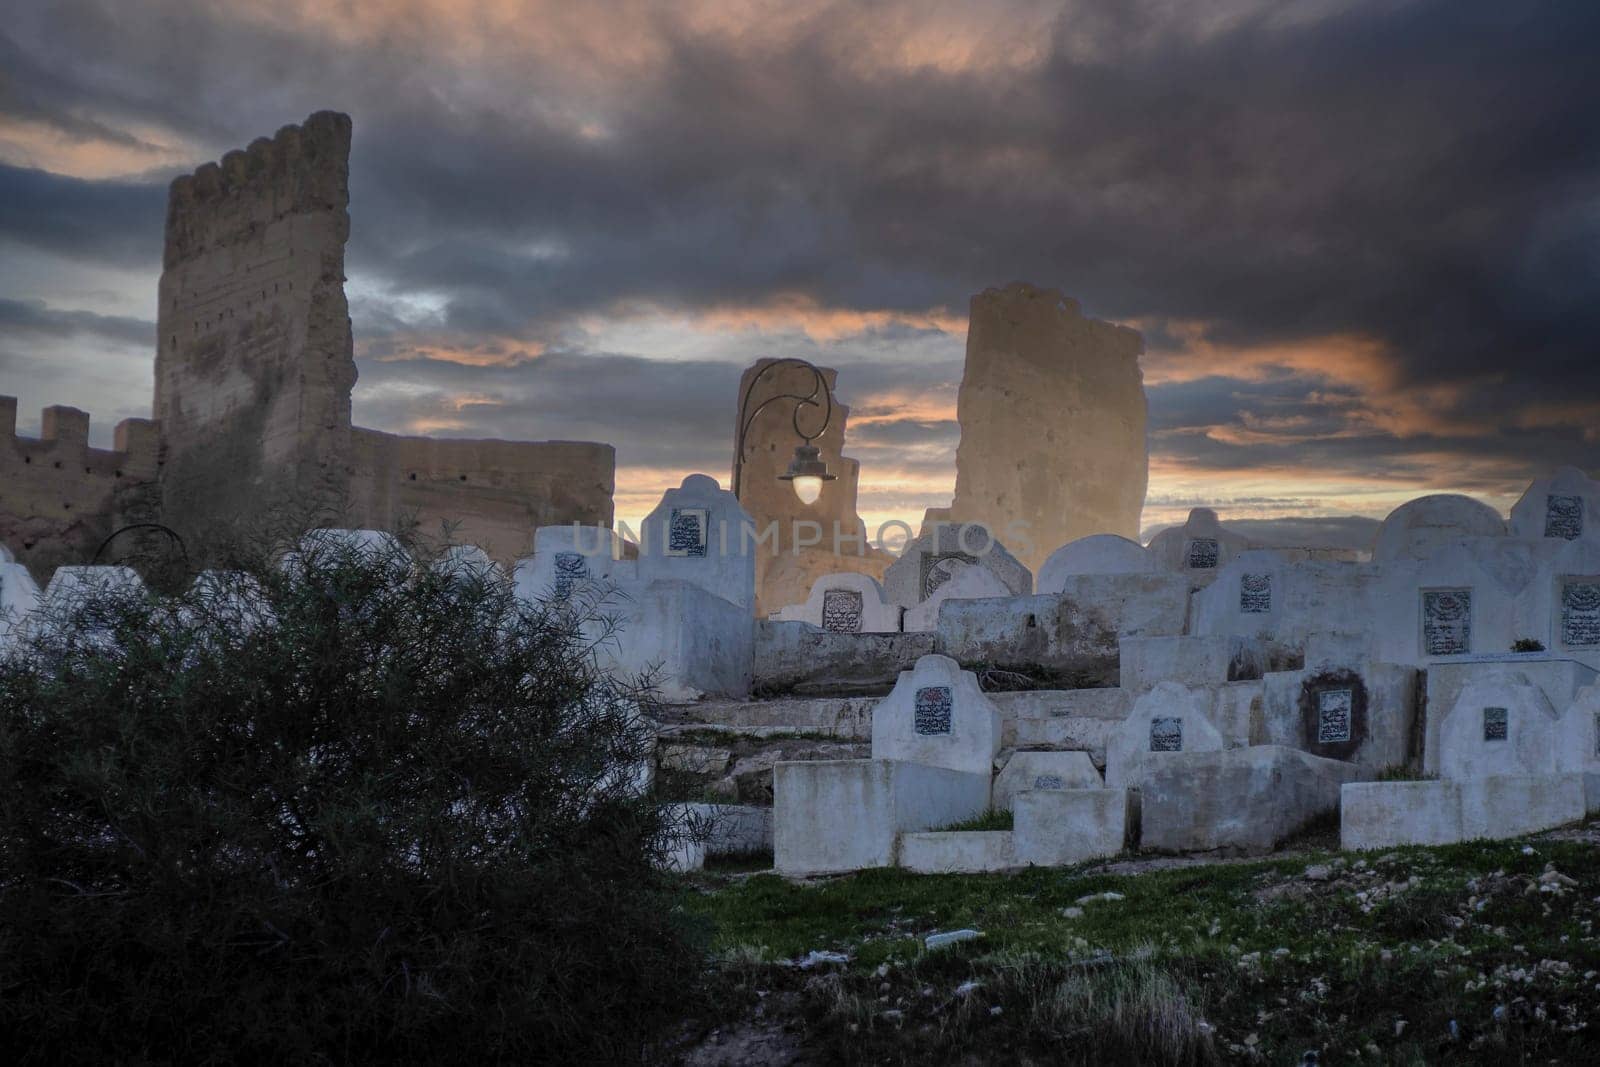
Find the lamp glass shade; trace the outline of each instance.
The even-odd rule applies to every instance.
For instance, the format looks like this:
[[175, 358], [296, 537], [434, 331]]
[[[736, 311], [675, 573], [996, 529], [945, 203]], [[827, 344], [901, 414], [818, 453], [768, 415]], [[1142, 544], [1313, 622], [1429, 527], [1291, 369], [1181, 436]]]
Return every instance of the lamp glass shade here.
[[822, 478], [814, 475], [799, 475], [792, 479], [793, 490], [800, 501], [806, 505], [811, 505], [819, 498], [822, 486]]

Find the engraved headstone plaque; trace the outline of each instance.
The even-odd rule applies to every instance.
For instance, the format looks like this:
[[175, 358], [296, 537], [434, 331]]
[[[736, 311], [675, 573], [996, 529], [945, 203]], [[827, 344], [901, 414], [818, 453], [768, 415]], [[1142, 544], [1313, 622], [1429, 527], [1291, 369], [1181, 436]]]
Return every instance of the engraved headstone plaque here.
[[1595, 714], [1595, 733], [1596, 741], [1594, 754], [1596, 758], [1600, 758], [1600, 711]]
[[1034, 779], [1033, 788], [1037, 790], [1060, 790], [1064, 788], [1064, 781], [1059, 775], [1039, 775]]
[[554, 577], [553, 592], [556, 599], [567, 599], [578, 584], [589, 577], [587, 564], [582, 554], [575, 552], [556, 552], [554, 559]]
[[978, 558], [967, 553], [957, 551], [938, 554], [926, 554], [920, 558], [922, 599], [926, 600], [951, 577], [955, 563], [975, 564], [979, 562]]
[[1317, 740], [1319, 744], [1335, 744], [1348, 742], [1351, 738], [1352, 691], [1348, 688], [1322, 691], [1318, 697], [1318, 733]]
[[837, 633], [861, 633], [864, 597], [860, 591], [847, 589], [828, 589], [824, 591], [822, 607], [822, 627], [825, 631]]
[[1581, 648], [1600, 647], [1600, 580], [1567, 581], [1562, 590], [1561, 615], [1562, 644], [1569, 648]]
[[1472, 594], [1470, 589], [1454, 590], [1432, 590], [1422, 592], [1423, 637], [1424, 653], [1430, 656], [1441, 656], [1465, 654], [1471, 652], [1471, 614]]
[[1187, 554], [1187, 566], [1191, 569], [1214, 569], [1218, 565], [1219, 555], [1219, 543], [1217, 539], [1211, 538], [1198, 538], [1189, 542]]
[[1183, 721], [1181, 717], [1156, 717], [1151, 720], [1150, 733], [1150, 752], [1175, 752], [1182, 751]]
[[1502, 741], [1508, 740], [1508, 709], [1501, 707], [1484, 707], [1483, 712], [1483, 737], [1485, 742]]
[[672, 508], [670, 515], [670, 523], [668, 532], [667, 555], [700, 558], [706, 557], [708, 510], [699, 508]]
[[1547, 495], [1547, 510], [1545, 528], [1545, 536], [1570, 540], [1576, 539], [1582, 535], [1584, 520], [1584, 502], [1582, 497], [1573, 495], [1553, 495]]
[[949, 686], [920, 687], [916, 691], [914, 701], [914, 732], [919, 735], [946, 735], [951, 732], [952, 690]]
[[1272, 609], [1272, 574], [1244, 574], [1240, 581], [1240, 612], [1245, 613], [1269, 613]]

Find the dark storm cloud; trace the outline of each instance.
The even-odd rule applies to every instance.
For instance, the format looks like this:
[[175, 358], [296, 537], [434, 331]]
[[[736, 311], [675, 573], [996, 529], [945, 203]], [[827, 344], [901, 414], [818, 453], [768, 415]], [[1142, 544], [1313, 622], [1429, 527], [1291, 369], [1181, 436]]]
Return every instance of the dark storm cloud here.
[[726, 363], [660, 361], [605, 353], [549, 353], [521, 365], [466, 368], [440, 360], [363, 361], [360, 368], [363, 416], [378, 426], [424, 430], [438, 436], [607, 441], [618, 447], [619, 465], [716, 471], [727, 464], [733, 421], [727, 400], [736, 390], [740, 368]]
[[18, 301], [0, 298], [0, 332], [10, 336], [39, 336], [53, 338], [67, 338], [90, 335], [120, 344], [149, 346], [154, 344], [155, 323], [129, 317], [101, 315], [85, 311], [54, 309], [37, 300]]
[[166, 198], [165, 184], [118, 181], [93, 181], [0, 164], [0, 236], [43, 251], [122, 266], [159, 267]]
[[[60, 56], [119, 41], [130, 89], [116, 104], [188, 131], [225, 130], [239, 142], [270, 127], [259, 91], [270, 88], [279, 122], [324, 104], [356, 114], [354, 265], [405, 285], [453, 293], [464, 328], [498, 328], [633, 297], [690, 306], [761, 299], [778, 289], [802, 290], [833, 306], [927, 308], [1016, 275], [1064, 285], [1104, 315], [1205, 318], [1224, 341], [1359, 330], [1392, 341], [1407, 368], [1434, 374], [1501, 368], [1511, 354], [1581, 376], [1600, 326], [1590, 293], [1598, 264], [1593, 189], [1600, 156], [1591, 110], [1600, 88], [1590, 44], [1600, 35], [1600, 7], [1450, 1], [1368, 5], [1295, 26], [1259, 14], [1202, 37], [1154, 5], [1081, 4], [1062, 11], [1046, 61], [1032, 69], [864, 70], [843, 64], [825, 24], [776, 51], [741, 50], [733, 39], [694, 34], [666, 19], [654, 26], [666, 57], [598, 107], [605, 136], [585, 140], [559, 115], [519, 107], [515, 82], [462, 106], [412, 70], [405, 42], [365, 50], [172, 5], [158, 35], [131, 12], [66, 3], [28, 26]], [[106, 99], [109, 81], [98, 66], [75, 82], [59, 67], [47, 88], [79, 100]], [[204, 119], [192, 91], [211, 80], [238, 92], [207, 92]], [[561, 245], [557, 259], [527, 250], [537, 242]], [[178, 50], [172, 37], [205, 42]]]

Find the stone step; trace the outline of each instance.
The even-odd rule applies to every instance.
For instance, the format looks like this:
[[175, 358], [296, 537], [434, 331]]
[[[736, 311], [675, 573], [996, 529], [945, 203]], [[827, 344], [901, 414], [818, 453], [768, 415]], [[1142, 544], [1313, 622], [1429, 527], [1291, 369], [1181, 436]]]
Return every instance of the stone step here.
[[656, 733], [660, 741], [677, 741], [688, 744], [700, 743], [703, 735], [705, 744], [719, 744], [736, 738], [749, 740], [814, 739], [826, 738], [841, 741], [868, 741], [870, 734], [870, 721], [864, 733], [857, 733], [852, 726], [841, 729], [820, 729], [813, 727], [781, 725], [733, 725], [699, 722], [658, 724]]
[[841, 739], [869, 740], [871, 731], [871, 710], [880, 698], [855, 696], [791, 697], [746, 701], [718, 700], [660, 706], [654, 715], [664, 735], [669, 731], [684, 732], [711, 727], [755, 737], [800, 733], [820, 734]]
[[1132, 702], [1125, 690], [1114, 688], [1015, 691], [985, 694], [1008, 719], [1081, 717], [1121, 722], [1129, 713]]
[[[746, 701], [713, 701], [662, 706], [655, 711], [660, 739], [695, 744], [699, 733], [712, 732], [718, 736], [705, 738], [705, 744], [725, 744], [735, 739], [776, 740], [787, 738], [827, 738], [842, 741], [867, 741], [871, 739], [872, 713], [879, 697], [831, 696], [814, 698], [796, 697]], [[1106, 740], [1127, 715], [1131, 704], [1126, 693], [1118, 689], [1016, 691], [987, 694], [1002, 715], [1003, 743], [1008, 747], [1080, 750], [1091, 752], [1097, 764], [1103, 764]]]

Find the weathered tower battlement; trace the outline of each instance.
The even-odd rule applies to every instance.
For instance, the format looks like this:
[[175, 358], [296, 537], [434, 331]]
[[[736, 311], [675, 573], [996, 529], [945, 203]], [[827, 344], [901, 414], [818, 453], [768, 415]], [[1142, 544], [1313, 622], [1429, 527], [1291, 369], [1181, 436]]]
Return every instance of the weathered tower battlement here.
[[16, 553], [18, 560], [43, 575], [60, 562], [86, 562], [89, 554], [117, 525], [153, 516], [160, 463], [157, 425], [147, 419], [124, 419], [116, 425], [114, 449], [106, 450], [89, 447], [90, 414], [72, 407], [54, 406], [43, 409], [39, 438], [18, 437], [16, 433], [17, 399], [0, 395], [0, 542]]
[[347, 116], [320, 111], [300, 126], [290, 126], [171, 183], [159, 301], [155, 407], [168, 454], [161, 493], [167, 522], [186, 534], [199, 533], [217, 517], [242, 518], [289, 501], [333, 504], [345, 494], [350, 468], [351, 390], [356, 379], [352, 337], [344, 290], [344, 246], [348, 236], [348, 158], [352, 126]]

